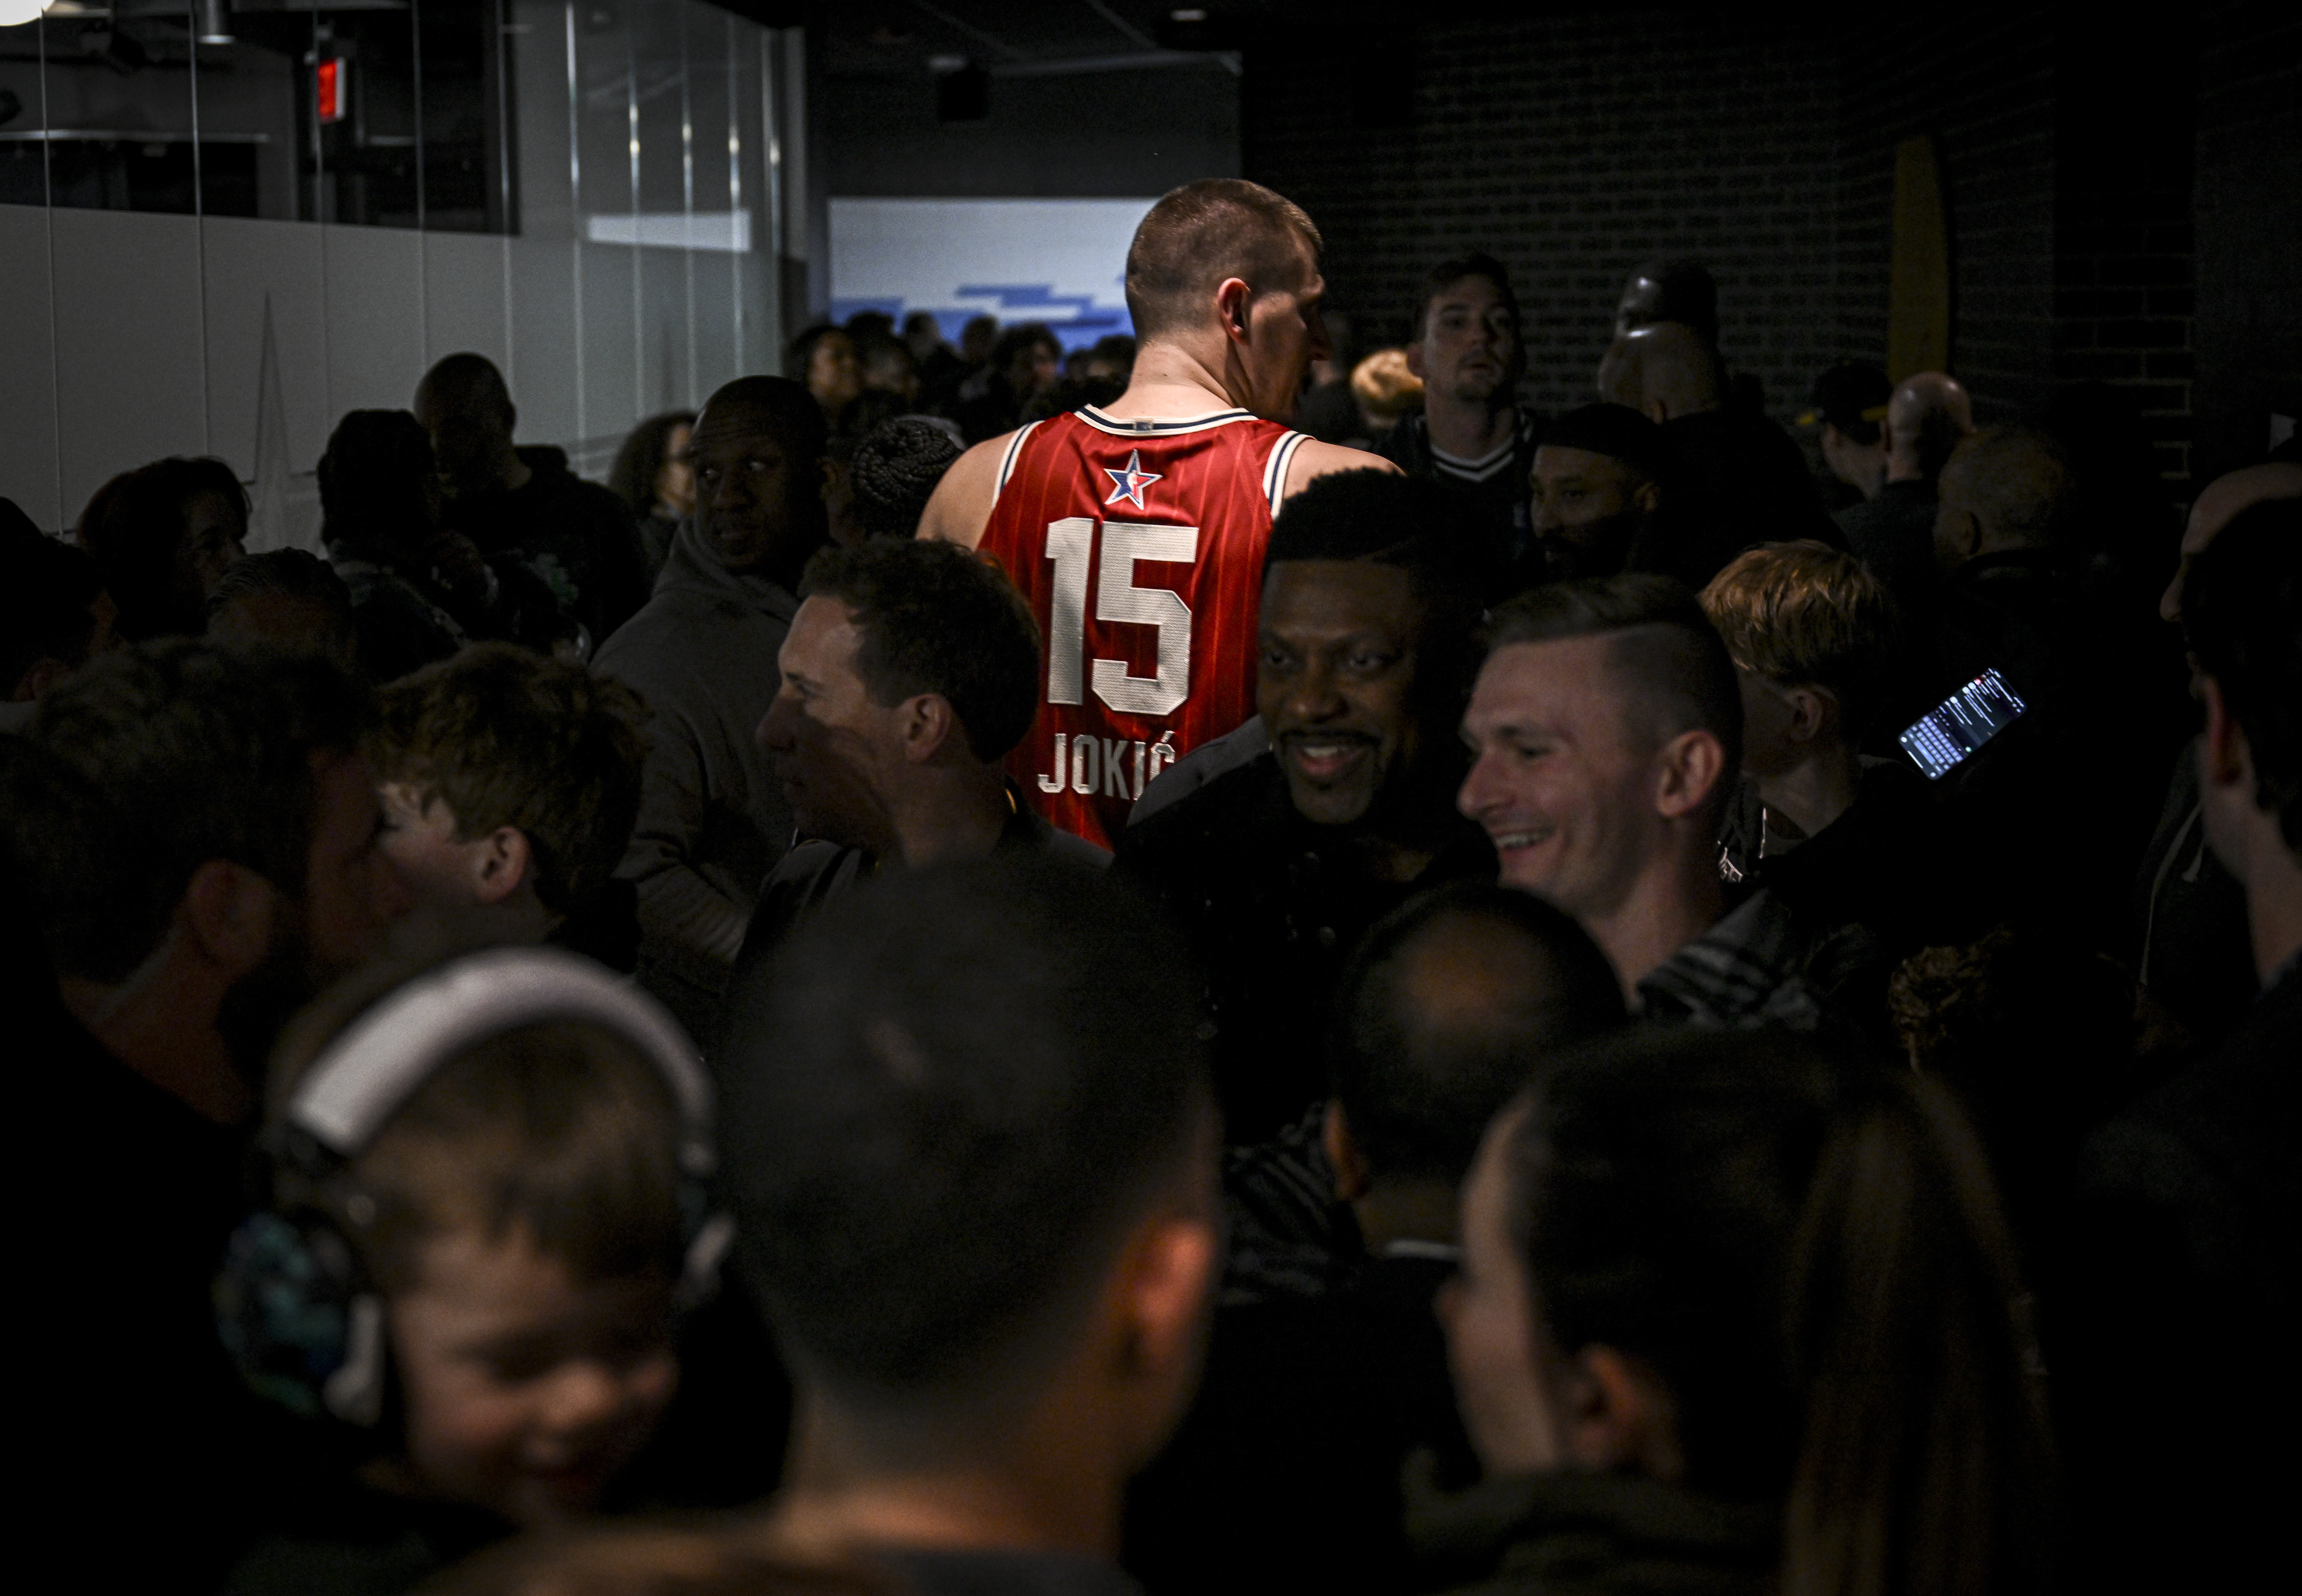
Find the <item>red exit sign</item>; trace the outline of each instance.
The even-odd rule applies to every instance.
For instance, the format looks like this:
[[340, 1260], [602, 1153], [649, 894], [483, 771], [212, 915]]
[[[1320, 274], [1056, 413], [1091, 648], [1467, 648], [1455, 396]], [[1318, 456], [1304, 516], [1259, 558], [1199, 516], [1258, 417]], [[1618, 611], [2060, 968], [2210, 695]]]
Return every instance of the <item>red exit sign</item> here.
[[348, 85], [344, 58], [328, 57], [320, 60], [315, 65], [315, 84], [318, 122], [323, 124], [340, 122], [345, 115]]

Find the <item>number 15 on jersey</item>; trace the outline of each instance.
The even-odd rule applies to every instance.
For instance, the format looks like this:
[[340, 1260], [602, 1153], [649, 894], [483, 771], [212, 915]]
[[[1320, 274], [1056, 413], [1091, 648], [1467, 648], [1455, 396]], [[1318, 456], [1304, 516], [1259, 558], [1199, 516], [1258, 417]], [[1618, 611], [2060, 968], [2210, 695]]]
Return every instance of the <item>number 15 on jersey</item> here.
[[1190, 563], [1196, 561], [1199, 532], [1197, 527], [1111, 521], [1103, 523], [1095, 617], [1099, 623], [1149, 626], [1157, 632], [1155, 676], [1131, 676], [1127, 660], [1088, 657], [1086, 633], [1088, 592], [1097, 523], [1089, 517], [1069, 517], [1048, 524], [1045, 550], [1054, 567], [1049, 623], [1046, 701], [1050, 705], [1083, 705], [1088, 686], [1113, 712], [1156, 716], [1171, 714], [1189, 696], [1192, 614], [1181, 596], [1168, 588], [1137, 586], [1134, 569], [1139, 562]]

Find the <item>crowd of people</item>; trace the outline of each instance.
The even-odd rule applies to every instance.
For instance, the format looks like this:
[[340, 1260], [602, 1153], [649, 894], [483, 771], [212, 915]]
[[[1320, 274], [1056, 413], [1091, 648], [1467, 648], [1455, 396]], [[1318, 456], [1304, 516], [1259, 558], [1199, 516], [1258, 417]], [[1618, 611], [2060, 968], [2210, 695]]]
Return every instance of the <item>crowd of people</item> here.
[[106, 483], [63, 540], [0, 500], [0, 925], [17, 1029], [30, 1278], [71, 1310], [34, 1355], [32, 1525], [60, 1526], [76, 1577], [121, 1588], [271, 1592], [1722, 1592], [1900, 1596], [2227, 1586], [2267, 1566], [2285, 1492], [2275, 1440], [2302, 1416], [2290, 1334], [2302, 1268], [2302, 466], [2291, 444], [2173, 504], [2096, 389], [1986, 426], [1953, 375], [1835, 365], [1814, 383], [1811, 459], [1730, 364], [1709, 273], [1675, 261], [1632, 275], [1586, 406], [1534, 411], [1509, 270], [1486, 253], [1435, 264], [1408, 339], [1358, 360], [1331, 329], [1312, 218], [1253, 182], [1211, 179], [1159, 200], [1125, 262], [1133, 334], [1066, 354], [1046, 327], [860, 315], [630, 437], [604, 488], [516, 437], [515, 398], [480, 355], [442, 359], [399, 409], [342, 416], [319, 466], [325, 550], [246, 552], [248, 496], [220, 461], [165, 459]]

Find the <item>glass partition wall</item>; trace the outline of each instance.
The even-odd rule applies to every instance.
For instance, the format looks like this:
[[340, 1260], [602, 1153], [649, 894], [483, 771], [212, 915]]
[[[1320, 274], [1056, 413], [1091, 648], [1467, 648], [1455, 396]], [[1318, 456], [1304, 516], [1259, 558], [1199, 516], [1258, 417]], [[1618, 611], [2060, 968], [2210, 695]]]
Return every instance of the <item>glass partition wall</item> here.
[[778, 369], [781, 162], [794, 138], [781, 94], [798, 40], [694, 0], [60, 0], [36, 21], [0, 29], [0, 354], [26, 377], [0, 405], [0, 489], [47, 525], [64, 526], [110, 474], [165, 453], [217, 453], [273, 503], [260, 541], [309, 542], [316, 531], [309, 475], [335, 420], [348, 408], [406, 406], [422, 370], [444, 353], [475, 348], [504, 367], [521, 410], [520, 441], [563, 446], [578, 471], [600, 474], [630, 425], [657, 410], [690, 407], [735, 374]]

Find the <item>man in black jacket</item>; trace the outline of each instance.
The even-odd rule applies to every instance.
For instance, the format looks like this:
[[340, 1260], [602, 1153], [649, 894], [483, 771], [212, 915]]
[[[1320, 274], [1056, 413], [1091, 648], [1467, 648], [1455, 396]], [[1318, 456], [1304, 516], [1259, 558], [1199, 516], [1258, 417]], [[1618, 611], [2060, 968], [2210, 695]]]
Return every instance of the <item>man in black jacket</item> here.
[[2293, 1149], [2302, 1138], [2302, 638], [2293, 621], [2302, 603], [2302, 504], [2261, 503], [2237, 518], [2198, 559], [2187, 580], [2182, 609], [2206, 718], [2197, 752], [2204, 827], [2212, 848], [2244, 889], [2259, 997], [2223, 1048], [2109, 1125], [2090, 1146], [2071, 1294], [2060, 1309], [2069, 1347], [2058, 1364], [2080, 1509], [2081, 1582], [2093, 1589], [2231, 1588], [2277, 1555], [2290, 1472], [2259, 1447], [2302, 1423], [2302, 1392], [2290, 1347], [2302, 1298], [2302, 1189]]
[[651, 591], [645, 555], [631, 511], [613, 491], [573, 475], [563, 451], [551, 447], [515, 448], [513, 438], [517, 413], [500, 373], [485, 357], [467, 352], [447, 356], [429, 371], [416, 390], [413, 409], [430, 434], [448, 496], [442, 517], [445, 525], [469, 537], [485, 555], [515, 553], [543, 577], [571, 619], [582, 623], [594, 649], [645, 602]]
[[1218, 1083], [1232, 1143], [1259, 1141], [1299, 1119], [1324, 1093], [1318, 1041], [1328, 994], [1359, 935], [1420, 887], [1493, 872], [1491, 849], [1451, 806], [1464, 759], [1453, 730], [1467, 677], [1467, 643], [1476, 603], [1460, 550], [1459, 512], [1444, 489], [1416, 480], [1364, 471], [1340, 474], [1292, 499], [1275, 523], [1264, 567], [1256, 703], [1270, 747], [1177, 802], [1159, 807], [1122, 834], [1114, 863], [1162, 895], [1190, 932], [1210, 978]]

